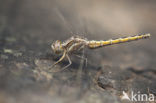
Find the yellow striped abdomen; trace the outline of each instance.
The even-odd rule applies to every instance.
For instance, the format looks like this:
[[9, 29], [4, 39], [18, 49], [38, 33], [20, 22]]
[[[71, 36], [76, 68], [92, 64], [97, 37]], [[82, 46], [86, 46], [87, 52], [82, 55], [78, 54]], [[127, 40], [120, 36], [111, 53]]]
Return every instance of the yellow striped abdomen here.
[[88, 47], [93, 49], [96, 48], [105, 46], [115, 44], [122, 43], [126, 42], [131, 41], [142, 39], [150, 37], [150, 34], [145, 34], [143, 35], [133, 36], [131, 37], [121, 38], [113, 40], [101, 41], [97, 41], [91, 40], [93, 41], [88, 41], [87, 46], [88, 44]]

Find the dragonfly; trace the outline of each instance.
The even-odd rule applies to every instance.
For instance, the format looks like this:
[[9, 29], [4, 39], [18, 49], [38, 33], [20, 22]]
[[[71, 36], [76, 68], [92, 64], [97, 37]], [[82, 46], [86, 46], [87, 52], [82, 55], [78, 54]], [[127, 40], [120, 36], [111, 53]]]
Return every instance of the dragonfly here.
[[148, 34], [139, 35], [127, 37], [115, 39], [113, 41], [112, 39], [104, 41], [105, 40], [89, 40], [86, 38], [78, 36], [73, 36], [66, 40], [67, 41], [62, 42], [59, 40], [57, 40], [53, 43], [52, 43], [51, 47], [54, 53], [57, 54], [62, 54], [62, 55], [59, 60], [55, 62], [52, 66], [53, 67], [57, 64], [61, 62], [66, 56], [67, 60], [68, 58], [69, 64], [62, 68], [61, 70], [63, 70], [70, 66], [72, 63], [71, 58], [70, 60], [71, 53], [72, 55], [75, 51], [79, 51], [85, 48], [94, 49], [95, 49], [106, 46], [116, 44], [123, 43], [127, 42], [132, 41], [143, 39], [149, 38], [151, 36], [148, 32]]

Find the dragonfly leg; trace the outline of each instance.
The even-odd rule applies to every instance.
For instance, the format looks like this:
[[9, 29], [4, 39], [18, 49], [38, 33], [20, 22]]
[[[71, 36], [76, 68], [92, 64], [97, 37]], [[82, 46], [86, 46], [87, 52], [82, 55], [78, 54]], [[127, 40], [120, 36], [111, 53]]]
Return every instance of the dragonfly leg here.
[[67, 53], [66, 56], [69, 62], [70, 63], [61, 69], [62, 70], [56, 71], [59, 72], [64, 70], [72, 64], [72, 62], [69, 56], [68, 55]]
[[[69, 54], [64, 55], [66, 56], [69, 62], [70, 63], [61, 69], [62, 70], [55, 71], [52, 73], [60, 72], [64, 70], [72, 64], [72, 63], [69, 56], [67, 55]], [[54, 66], [56, 64], [55, 62]], [[62, 55], [62, 57], [63, 57], [63, 56]]]
[[53, 67], [64, 59], [66, 55], [66, 51], [64, 51], [62, 57], [56, 62], [51, 66]]
[[85, 65], [87, 68], [87, 58], [83, 57], [84, 56], [76, 55], [75, 53], [75, 57], [76, 56], [79, 58], [83, 59], [85, 61]]
[[72, 63], [72, 62], [68, 54], [66, 56], [69, 62], [69, 64], [63, 68], [63, 70], [70, 66]]

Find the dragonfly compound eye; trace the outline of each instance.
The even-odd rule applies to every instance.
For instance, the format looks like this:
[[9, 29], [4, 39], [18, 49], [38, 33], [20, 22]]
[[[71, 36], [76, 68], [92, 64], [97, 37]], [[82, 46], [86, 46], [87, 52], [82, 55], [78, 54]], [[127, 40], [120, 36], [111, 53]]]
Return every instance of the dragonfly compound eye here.
[[54, 52], [54, 53], [58, 54], [62, 52], [62, 48], [61, 41], [58, 40], [52, 44], [51, 47]]

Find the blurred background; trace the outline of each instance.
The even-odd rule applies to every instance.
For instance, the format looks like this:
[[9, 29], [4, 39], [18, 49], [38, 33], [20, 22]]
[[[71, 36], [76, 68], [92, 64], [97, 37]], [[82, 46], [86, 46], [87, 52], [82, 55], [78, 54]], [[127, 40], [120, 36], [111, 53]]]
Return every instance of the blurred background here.
[[[78, 103], [82, 102], [83, 103], [87, 102], [92, 103], [105, 103], [122, 102], [121, 97], [123, 89], [127, 94], [131, 91], [141, 91], [141, 93], [152, 93], [156, 96], [156, 54], [156, 48], [154, 44], [156, 43], [156, 19], [156, 0], [120, 0], [116, 1], [110, 0], [76, 0], [78, 1], [70, 0], [0, 0], [0, 103], [66, 103], [71, 103], [73, 102]], [[74, 35], [84, 36], [90, 40], [105, 40], [141, 34], [147, 33], [151, 33], [151, 38], [149, 39], [136, 41], [122, 44], [114, 45], [94, 50], [90, 50], [86, 49], [84, 55], [88, 60], [87, 67], [85, 67], [83, 61], [73, 56], [72, 59], [73, 63], [67, 70], [57, 73], [49, 73], [47, 70], [59, 57], [53, 53], [50, 46], [53, 41], [58, 40], [65, 40]], [[69, 62], [65, 59], [62, 64], [61, 62], [56, 68], [60, 69]]]

